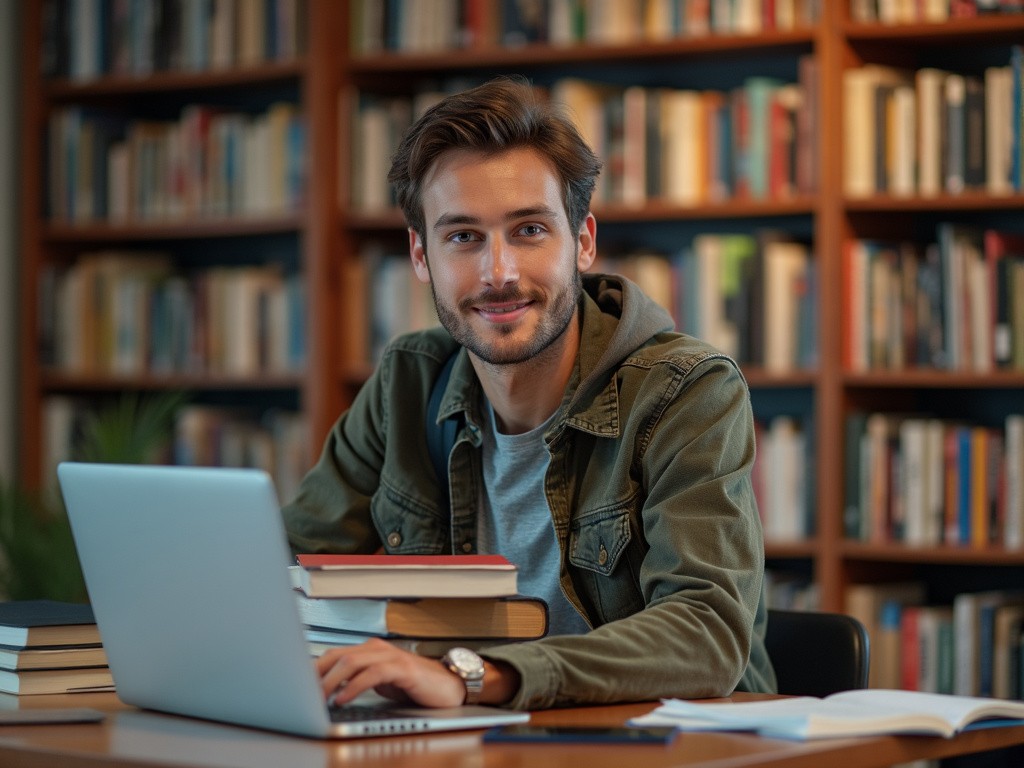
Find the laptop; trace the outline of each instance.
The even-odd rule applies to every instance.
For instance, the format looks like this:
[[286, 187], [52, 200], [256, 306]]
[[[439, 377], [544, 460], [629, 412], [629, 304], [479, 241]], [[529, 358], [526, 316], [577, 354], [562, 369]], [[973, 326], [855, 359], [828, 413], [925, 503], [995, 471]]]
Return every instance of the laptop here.
[[59, 465], [58, 476], [85, 580], [119, 699], [136, 707], [313, 737], [354, 737], [477, 728], [528, 721], [529, 714], [476, 705], [439, 709], [399, 706], [373, 694], [353, 705], [329, 708], [323, 697], [287, 571], [291, 558], [271, 477], [261, 470], [73, 463]]

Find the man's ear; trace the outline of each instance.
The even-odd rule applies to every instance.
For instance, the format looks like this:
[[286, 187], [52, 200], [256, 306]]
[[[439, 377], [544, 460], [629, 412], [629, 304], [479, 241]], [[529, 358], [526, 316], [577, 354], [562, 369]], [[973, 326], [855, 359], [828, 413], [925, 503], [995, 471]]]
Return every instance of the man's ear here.
[[419, 235], [412, 228], [408, 228], [410, 256], [416, 277], [424, 284], [429, 284], [431, 281], [429, 269], [426, 258], [425, 245]]
[[596, 220], [592, 213], [588, 213], [578, 232], [578, 240], [577, 265], [580, 272], [585, 272], [592, 266], [596, 258]]

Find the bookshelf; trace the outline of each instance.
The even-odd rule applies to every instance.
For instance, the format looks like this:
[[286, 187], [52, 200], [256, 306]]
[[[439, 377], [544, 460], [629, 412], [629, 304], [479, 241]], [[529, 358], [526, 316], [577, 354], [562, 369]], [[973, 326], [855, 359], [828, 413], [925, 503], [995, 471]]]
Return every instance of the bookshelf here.
[[[247, 0], [205, 3], [90, 3], [38, 0], [23, 12], [22, 148], [37, 170], [20, 178], [22, 256], [20, 324], [24, 341], [20, 356], [21, 476], [28, 486], [52, 484], [52, 462], [65, 455], [79, 416], [125, 393], [186, 392], [189, 417], [179, 420], [173, 453], [213, 457], [212, 462], [256, 464], [270, 469], [286, 493], [322, 438], [308, 426], [326, 421], [340, 406], [320, 365], [336, 337], [331, 324], [311, 321], [332, 311], [314, 288], [324, 283], [333, 244], [334, 204], [324, 190], [335, 188], [335, 110], [321, 107], [335, 98], [339, 82], [331, 57], [338, 13], [332, 4], [287, 0]], [[328, 160], [310, 174], [309, 157]]]
[[[957, 591], [1012, 587], [1024, 583], [1024, 549], [993, 542], [966, 546], [945, 541], [911, 546], [889, 538], [860, 541], [846, 535], [847, 424], [851, 414], [922, 412], [997, 428], [1007, 414], [1024, 412], [1024, 372], [1021, 368], [851, 367], [847, 360], [850, 301], [843, 254], [850, 240], [900, 240], [926, 247], [944, 222], [1019, 232], [1024, 199], [1020, 186], [994, 193], [983, 187], [923, 194], [918, 189], [848, 194], [844, 162], [844, 80], [848, 71], [872, 64], [915, 72], [925, 67], [981, 76], [983, 66], [1008, 65], [1011, 47], [1024, 39], [1024, 14], [969, 15], [934, 20], [879, 18], [880, 4], [868, 2], [774, 2], [776, 10], [793, 14], [774, 25], [747, 13], [758, 3], [705, 4], [736, 11], [669, 35], [623, 18], [580, 31], [554, 22], [544, 31], [520, 19], [520, 38], [502, 41], [494, 31], [496, 2], [465, 3], [480, 33], [446, 38], [442, 25], [426, 40], [396, 44], [401, 30], [386, 36], [378, 2], [309, 0], [303, 5], [308, 36], [305, 56], [207, 72], [155, 72], [144, 77], [102, 76], [89, 81], [41, 78], [39, 64], [42, 37], [41, 0], [25, 16], [26, 82], [23, 125], [26, 158], [43, 158], [49, 113], [69, 104], [122, 104], [173, 99], [185, 104], [264, 92], [266, 105], [283, 90], [291, 94], [306, 122], [309, 162], [302, 205], [287, 213], [182, 222], [58, 223], [44, 216], [45, 175], [26, 173], [22, 179], [24, 251], [21, 378], [25, 477], [40, 477], [40, 417], [44, 398], [57, 394], [110, 394], [126, 388], [146, 391], [180, 387], [248, 400], [282, 395], [307, 419], [310, 456], [372, 369], [370, 299], [368, 253], [403, 254], [406, 241], [401, 216], [394, 210], [350, 183], [383, 156], [362, 151], [360, 112], [369, 102], [392, 105], [372, 119], [408, 119], [422, 94], [481, 81], [500, 73], [520, 73], [554, 93], [570, 78], [610, 88], [734, 93], [755, 75], [804, 86], [803, 98], [813, 104], [816, 130], [799, 157], [813, 169], [783, 193], [703, 195], [681, 202], [658, 192], [622, 200], [613, 193], [594, 201], [605, 254], [625, 262], [642, 251], [674, 257], [701, 234], [738, 235], [782, 234], [806, 246], [815, 271], [816, 345], [812, 362], [778, 368], [741, 360], [759, 421], [794, 417], [804, 436], [810, 534], [765, 542], [769, 568], [811, 582], [822, 609], [843, 609], [850, 584], [923, 580], [932, 599], [949, 602]], [[306, 290], [306, 364], [299, 370], [239, 377], [214, 374], [71, 375], [41, 365], [35, 347], [38, 281], [47, 266], [83, 251], [154, 244], [212, 252], [232, 243], [246, 245], [290, 240]], [[672, 3], [624, 3], [654, 12]], [[805, 81], [801, 62], [813, 64], [813, 78]], [[571, 5], [551, 0], [551, 10]], [[963, 12], [972, 3], [952, 3]]]

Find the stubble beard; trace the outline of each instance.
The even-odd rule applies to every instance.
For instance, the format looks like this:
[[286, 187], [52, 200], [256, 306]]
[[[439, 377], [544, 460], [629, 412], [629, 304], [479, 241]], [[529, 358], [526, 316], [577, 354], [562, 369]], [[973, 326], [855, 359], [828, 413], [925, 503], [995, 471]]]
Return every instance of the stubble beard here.
[[[432, 281], [431, 289], [438, 318], [442, 325], [458, 343], [484, 362], [495, 366], [520, 364], [537, 357], [562, 337], [575, 316], [578, 298], [582, 292], [582, 280], [579, 268], [573, 263], [573, 279], [557, 294], [534, 334], [521, 342], [505, 341], [489, 342], [483, 339], [464, 318], [465, 314], [474, 312], [473, 306], [481, 302], [504, 303], [527, 301], [540, 302], [544, 297], [537, 293], [524, 293], [517, 287], [496, 291], [489, 291], [461, 302], [457, 310], [440, 299]], [[518, 329], [517, 325], [495, 326], [495, 332], [505, 339], [509, 339]]]

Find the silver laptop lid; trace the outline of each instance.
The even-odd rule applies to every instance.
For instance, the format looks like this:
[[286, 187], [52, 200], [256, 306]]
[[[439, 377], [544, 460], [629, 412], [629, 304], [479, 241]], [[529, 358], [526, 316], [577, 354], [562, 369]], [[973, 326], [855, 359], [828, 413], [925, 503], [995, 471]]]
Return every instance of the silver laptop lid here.
[[159, 710], [315, 736], [327, 734], [329, 721], [285, 569], [290, 559], [273, 484], [265, 473], [255, 470], [75, 464], [66, 462], [57, 469], [80, 561], [119, 697], [126, 703]]

